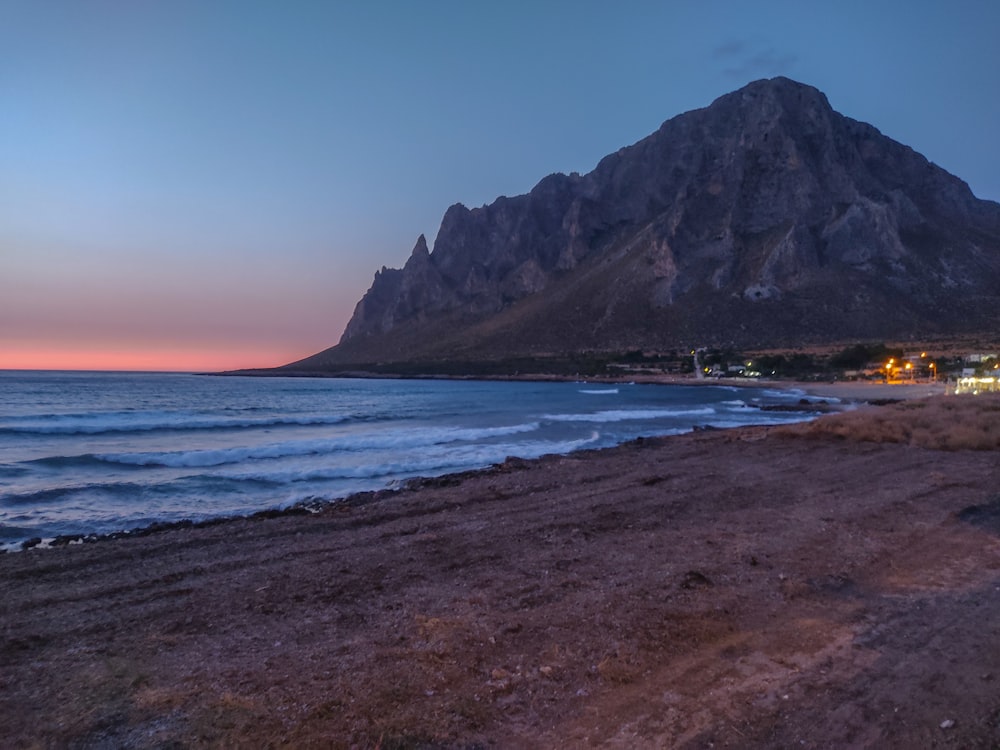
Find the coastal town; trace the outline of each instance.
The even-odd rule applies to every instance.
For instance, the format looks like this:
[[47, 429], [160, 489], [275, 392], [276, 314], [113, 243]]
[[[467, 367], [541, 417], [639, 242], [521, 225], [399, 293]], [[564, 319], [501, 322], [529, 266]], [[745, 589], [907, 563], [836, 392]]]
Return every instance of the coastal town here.
[[945, 393], [974, 394], [1000, 391], [1000, 355], [994, 350], [970, 352], [952, 344], [937, 351], [923, 349], [915, 353], [897, 345], [873, 344], [856, 344], [838, 350], [802, 351], [772, 351], [746, 354], [731, 350], [706, 348], [692, 349], [686, 357], [676, 353], [634, 352], [606, 365], [608, 372], [619, 375], [653, 375], [662, 374], [687, 375], [700, 380], [712, 379], [795, 380], [803, 382], [842, 382], [908, 385], [915, 384], [941, 384]]

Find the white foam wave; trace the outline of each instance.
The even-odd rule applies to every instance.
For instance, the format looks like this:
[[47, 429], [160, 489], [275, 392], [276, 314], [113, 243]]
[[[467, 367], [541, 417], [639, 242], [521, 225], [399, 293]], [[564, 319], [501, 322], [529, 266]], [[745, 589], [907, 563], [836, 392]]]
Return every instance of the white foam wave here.
[[620, 393], [618, 388], [614, 388], [612, 389], [581, 389], [577, 392], [584, 394], [597, 395], [612, 395]]
[[760, 426], [787, 424], [803, 421], [808, 421], [814, 418], [813, 414], [796, 412], [788, 413], [757, 412], [758, 416], [751, 419], [740, 418], [730, 419], [712, 419], [698, 424], [720, 429], [749, 426]]
[[223, 449], [162, 452], [115, 453], [95, 455], [97, 459], [105, 462], [141, 466], [160, 466], [176, 468], [203, 468], [247, 461], [327, 454], [350, 451], [379, 450], [404, 450], [434, 445], [487, 439], [529, 432], [539, 429], [539, 422], [484, 428], [441, 427], [437, 428], [414, 428], [309, 440], [286, 441], [255, 446], [243, 446]]
[[565, 454], [591, 445], [601, 438], [598, 432], [593, 432], [589, 437], [575, 440], [561, 441], [531, 441], [514, 443], [469, 445], [465, 446], [438, 446], [389, 461], [345, 466], [306, 466], [276, 469], [238, 470], [224, 471], [220, 475], [228, 479], [275, 483], [280, 484], [305, 481], [347, 479], [366, 479], [396, 476], [413, 476], [433, 472], [450, 472], [489, 466], [503, 461], [511, 456], [529, 459], [548, 454]]
[[622, 410], [606, 410], [590, 413], [562, 414], [544, 414], [541, 419], [559, 422], [594, 422], [601, 423], [631, 420], [644, 420], [709, 415], [715, 414], [715, 410], [710, 407], [691, 409], [644, 409]]
[[[810, 394], [803, 390], [799, 389], [780, 390], [772, 389], [767, 389], [762, 391], [762, 397], [784, 401], [806, 401], [810, 403], [815, 403], [823, 401], [830, 403], [840, 403], [841, 399], [830, 396], [817, 396]], [[763, 398], [753, 399], [760, 402]]]
[[781, 389], [766, 389], [762, 391], [762, 395], [769, 398], [788, 399], [793, 399], [797, 400], [807, 395], [806, 392], [799, 389], [789, 389], [785, 390]]
[[236, 416], [210, 415], [193, 412], [138, 412], [126, 411], [94, 414], [77, 414], [34, 416], [0, 422], [0, 431], [15, 433], [55, 435], [87, 435], [118, 432], [146, 432], [160, 430], [194, 430], [280, 426], [336, 425], [348, 421], [350, 417], [342, 415], [277, 416], [254, 418]]

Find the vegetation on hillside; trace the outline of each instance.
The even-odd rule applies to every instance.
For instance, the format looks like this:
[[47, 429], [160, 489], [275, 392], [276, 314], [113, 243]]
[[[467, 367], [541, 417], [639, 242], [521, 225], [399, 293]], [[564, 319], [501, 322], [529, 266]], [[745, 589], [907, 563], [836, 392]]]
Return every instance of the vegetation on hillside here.
[[[740, 351], [732, 348], [714, 349], [655, 351], [632, 350], [620, 352], [587, 351], [477, 360], [448, 359], [356, 364], [346, 371], [330, 373], [340, 375], [360, 374], [393, 377], [497, 377], [542, 376], [591, 378], [671, 375], [675, 376], [694, 375], [696, 361], [701, 376], [715, 378], [757, 378], [808, 381], [909, 379], [924, 380], [958, 377], [970, 365], [961, 354], [938, 355], [926, 352], [909, 352], [900, 347], [881, 343], [856, 343], [834, 351], [813, 350], [774, 352]], [[995, 368], [996, 359], [986, 358], [974, 364], [975, 374], [982, 374]]]

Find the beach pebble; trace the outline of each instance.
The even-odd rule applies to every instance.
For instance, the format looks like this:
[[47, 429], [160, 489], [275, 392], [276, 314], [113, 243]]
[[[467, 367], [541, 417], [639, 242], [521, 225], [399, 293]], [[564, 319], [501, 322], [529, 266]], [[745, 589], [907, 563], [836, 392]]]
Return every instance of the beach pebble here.
[[955, 721], [951, 719], [947, 719], [943, 721], [939, 725], [941, 729], [949, 729], [955, 727]]
[[685, 574], [680, 585], [683, 589], [690, 589], [704, 587], [710, 587], [714, 585], [712, 581], [705, 575], [699, 571], [695, 570], [691, 570]]

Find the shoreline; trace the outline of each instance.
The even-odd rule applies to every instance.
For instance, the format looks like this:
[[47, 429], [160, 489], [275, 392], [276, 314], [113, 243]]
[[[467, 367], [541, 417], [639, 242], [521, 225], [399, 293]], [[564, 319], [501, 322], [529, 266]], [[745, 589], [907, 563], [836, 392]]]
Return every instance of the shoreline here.
[[[818, 401], [810, 402], [819, 417], [861, 404], [882, 405], [898, 401], [944, 394], [944, 383], [912, 384], [892, 384], [860, 382], [820, 383], [800, 381], [729, 378], [722, 380], [664, 376], [641, 376], [637, 378], [601, 378], [579, 381], [606, 384], [638, 383], [642, 384], [773, 389], [788, 392], [799, 392]], [[73, 533], [49, 537], [36, 537], [0, 546], [0, 555], [31, 550], [45, 550], [124, 538], [135, 538], [157, 533], [187, 528], [197, 528], [249, 519], [260, 519], [316, 513], [327, 507], [377, 495], [392, 496], [411, 484], [491, 470], [495, 466], [485, 466], [481, 468], [428, 477], [418, 476], [407, 480], [399, 487], [387, 487], [376, 490], [359, 492], [336, 498], [303, 501], [284, 507], [276, 506], [242, 514], [226, 515], [196, 520], [155, 521], [147, 525], [105, 532]], [[518, 377], [481, 378], [487, 380], [536, 381], [577, 381], [573, 379], [549, 375], [527, 375]], [[759, 407], [764, 411], [810, 411], [806, 403], [784, 407]], [[450, 380], [480, 379], [441, 377], [431, 379]], [[825, 399], [834, 399], [841, 403], [831, 405]], [[713, 429], [744, 429], [739, 427]], [[601, 450], [613, 450], [616, 445]], [[691, 431], [696, 431], [700, 428], [695, 425]]]
[[[800, 392], [818, 401], [778, 407], [757, 407], [764, 411], [816, 411], [816, 418], [859, 403], [890, 403], [897, 400], [920, 398], [945, 392], [942, 383], [940, 389], [919, 386], [867, 383], [809, 383], [798, 381], [776, 380], [672, 378], [668, 376], [649, 376], [637, 378], [601, 378], [578, 381], [605, 384], [639, 383], [648, 385], [755, 388]], [[143, 537], [152, 534], [186, 528], [197, 528], [246, 519], [270, 518], [287, 515], [301, 515], [318, 512], [323, 508], [376, 494], [393, 495], [411, 484], [442, 477], [463, 476], [470, 471], [460, 471], [431, 477], [417, 476], [405, 481], [400, 487], [389, 487], [349, 494], [342, 497], [302, 501], [285, 507], [277, 506], [246, 513], [217, 516], [198, 520], [185, 518], [172, 521], [154, 521], [146, 525], [104, 532], [67, 533], [52, 537], [35, 536], [25, 540], [0, 545], [0, 555], [31, 550], [43, 550], [131, 537]], [[576, 379], [549, 375], [528, 375], [520, 377], [482, 378], [488, 380], [576, 382]], [[830, 405], [825, 399], [833, 398], [842, 403]], [[470, 472], [487, 471], [493, 466], [485, 466]], [[432, 379], [451, 380], [456, 378], [441, 377]], [[696, 431], [700, 428], [695, 424], [690, 431]], [[733, 427], [716, 429], [739, 429], [743, 427]], [[462, 380], [479, 378], [457, 378]]]
[[[363, 497], [307, 515], [240, 520], [0, 557], [0, 733], [15, 745], [159, 747], [172, 744], [398, 747], [541, 746], [716, 747], [989, 745], [997, 740], [994, 675], [1000, 676], [1000, 657], [984, 624], [1000, 618], [1000, 473], [995, 450], [933, 450], [911, 444], [852, 439], [874, 425], [960, 408], [988, 419], [998, 401], [977, 397], [915, 408], [906, 404], [851, 411], [788, 427], [745, 427], [639, 440], [612, 448], [507, 462], [479, 471], [416, 481], [403, 492]], [[810, 431], [811, 426], [846, 421], [855, 432]], [[953, 431], [972, 422], [962, 415]]]

